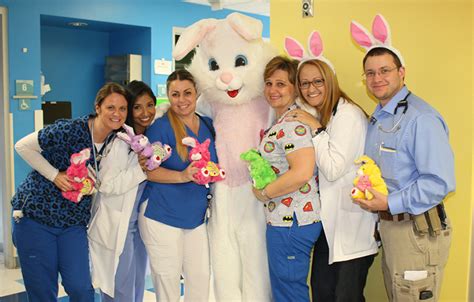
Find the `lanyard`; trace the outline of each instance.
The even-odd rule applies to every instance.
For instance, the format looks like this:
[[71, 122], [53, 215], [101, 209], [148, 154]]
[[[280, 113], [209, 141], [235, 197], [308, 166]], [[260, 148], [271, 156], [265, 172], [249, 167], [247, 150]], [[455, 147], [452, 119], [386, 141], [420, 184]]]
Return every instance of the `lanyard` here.
[[96, 150], [96, 149], [93, 132], [94, 134], [94, 120], [92, 120], [91, 125], [91, 136], [93, 148], [94, 172], [95, 170], [95, 186], [97, 190], [99, 189], [101, 182], [99, 178], [99, 171], [100, 167], [99, 167], [101, 159], [107, 155], [110, 150], [111, 149], [106, 150], [107, 146], [115, 137], [115, 132], [110, 133], [106, 138], [103, 145], [99, 151]]

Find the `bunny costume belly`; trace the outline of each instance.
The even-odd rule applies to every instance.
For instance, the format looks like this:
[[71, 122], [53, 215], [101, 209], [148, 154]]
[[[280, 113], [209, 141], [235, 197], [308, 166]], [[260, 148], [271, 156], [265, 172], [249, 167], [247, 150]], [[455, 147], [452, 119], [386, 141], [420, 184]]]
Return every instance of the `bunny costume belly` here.
[[246, 163], [239, 158], [240, 154], [258, 145], [260, 129], [266, 129], [268, 122], [269, 108], [263, 98], [253, 99], [250, 103], [234, 106], [228, 106], [218, 103], [212, 103], [212, 112], [216, 134], [216, 148], [219, 162], [226, 171], [226, 179], [215, 184], [209, 227], [211, 258], [217, 301], [271, 301], [269, 276], [266, 251], [265, 231], [266, 227], [263, 204], [256, 199], [252, 192], [252, 183]]

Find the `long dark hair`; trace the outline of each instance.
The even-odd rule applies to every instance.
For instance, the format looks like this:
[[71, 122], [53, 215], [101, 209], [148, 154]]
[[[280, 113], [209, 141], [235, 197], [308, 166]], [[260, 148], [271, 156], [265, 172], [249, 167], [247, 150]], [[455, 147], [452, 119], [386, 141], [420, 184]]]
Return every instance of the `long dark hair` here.
[[137, 99], [138, 98], [144, 95], [148, 95], [154, 101], [156, 106], [156, 98], [151, 88], [145, 83], [141, 81], [134, 80], [127, 85], [126, 90], [128, 94], [129, 101], [128, 102], [128, 111], [126, 120], [126, 124], [134, 128], [133, 111], [133, 107]]

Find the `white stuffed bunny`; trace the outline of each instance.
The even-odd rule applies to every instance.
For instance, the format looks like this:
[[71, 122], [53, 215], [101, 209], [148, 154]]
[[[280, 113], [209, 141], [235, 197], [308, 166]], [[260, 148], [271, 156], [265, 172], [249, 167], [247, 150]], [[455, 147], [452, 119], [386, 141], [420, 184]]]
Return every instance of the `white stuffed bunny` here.
[[214, 198], [211, 209], [212, 214], [209, 223], [211, 258], [215, 282], [216, 296], [217, 301], [270, 301], [271, 297], [265, 239], [265, 220], [262, 204], [256, 200], [252, 192], [252, 183], [246, 163], [240, 159], [240, 154], [257, 146], [260, 140], [260, 132], [269, 125], [270, 113], [269, 107], [263, 96], [263, 73], [266, 63], [275, 55], [275, 51], [261, 39], [262, 24], [259, 20], [237, 13], [232, 13], [222, 20], [212, 19], [201, 20], [190, 26], [183, 32], [173, 52], [175, 58], [179, 60], [197, 46], [196, 53], [188, 70], [194, 75], [201, 96], [198, 105], [198, 110], [212, 118], [216, 131], [216, 147], [219, 163], [227, 172], [226, 179], [215, 184]]

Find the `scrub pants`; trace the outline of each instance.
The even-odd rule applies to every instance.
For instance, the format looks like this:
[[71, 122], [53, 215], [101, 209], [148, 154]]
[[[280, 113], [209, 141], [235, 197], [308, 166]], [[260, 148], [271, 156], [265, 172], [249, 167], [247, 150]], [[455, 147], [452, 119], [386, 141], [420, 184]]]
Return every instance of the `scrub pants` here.
[[307, 282], [310, 265], [310, 257], [311, 251], [315, 243], [318, 238], [322, 228], [321, 222], [303, 226], [298, 226], [295, 215], [292, 227], [280, 227], [268, 225], [266, 233], [268, 260], [269, 264], [271, 285], [273, 297], [275, 302], [310, 302], [309, 288]]
[[31, 219], [23, 217], [18, 223], [14, 223], [13, 240], [17, 248], [24, 282], [29, 302], [56, 302], [58, 293], [58, 273], [61, 274], [63, 287], [69, 296], [71, 302], [87, 302], [94, 301], [94, 291], [91, 281], [89, 265], [89, 255], [86, 226], [73, 226], [65, 228], [55, 228], [38, 223]]
[[195, 301], [209, 301], [210, 279], [210, 269], [209, 246], [206, 222], [193, 229], [183, 229], [170, 226], [146, 217], [141, 212], [139, 218], [139, 226], [142, 237], [145, 244], [150, 261], [152, 279], [154, 285], [157, 302], [180, 302], [181, 288], [180, 278], [183, 274], [185, 284], [184, 297], [184, 302]]

